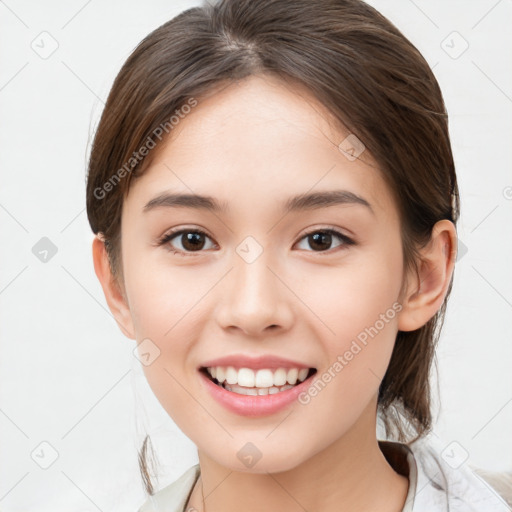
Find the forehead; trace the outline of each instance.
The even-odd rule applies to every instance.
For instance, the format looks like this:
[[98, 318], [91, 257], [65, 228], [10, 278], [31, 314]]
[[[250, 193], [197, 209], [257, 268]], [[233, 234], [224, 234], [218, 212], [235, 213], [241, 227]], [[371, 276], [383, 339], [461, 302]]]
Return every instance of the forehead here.
[[378, 168], [368, 151], [364, 151], [358, 159], [349, 159], [338, 147], [350, 135], [306, 89], [296, 84], [286, 83], [271, 76], [259, 75], [225, 85], [211, 94], [197, 99], [198, 104], [174, 126], [169, 137], [156, 150], [150, 166], [132, 185], [127, 200], [139, 203], [167, 189], [218, 197], [220, 203], [259, 206], [266, 200], [281, 201], [283, 197], [319, 190], [343, 188], [366, 198], [381, 209], [393, 208], [391, 197]]

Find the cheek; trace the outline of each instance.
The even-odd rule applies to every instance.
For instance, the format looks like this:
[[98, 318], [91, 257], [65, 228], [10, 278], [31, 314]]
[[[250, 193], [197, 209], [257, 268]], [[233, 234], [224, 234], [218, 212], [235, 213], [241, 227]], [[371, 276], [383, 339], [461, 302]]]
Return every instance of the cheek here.
[[[390, 292], [390, 282], [381, 282], [382, 288], [376, 290], [375, 281], [355, 280], [356, 276], [352, 274], [354, 281], [354, 292], [349, 298], [340, 292], [337, 304], [330, 306], [331, 319], [327, 313], [327, 321], [335, 333], [335, 337], [327, 333], [317, 339], [322, 339], [327, 359], [323, 368], [319, 371], [308, 390], [300, 398], [300, 403], [309, 411], [304, 417], [306, 431], [321, 422], [326, 433], [325, 441], [337, 439], [351, 428], [366, 410], [373, 419], [373, 403], [382, 380], [386, 372], [393, 349], [397, 330], [397, 315], [401, 308], [400, 304], [393, 299], [397, 296]], [[349, 284], [348, 279], [344, 284]]]
[[[317, 319], [314, 324], [320, 326], [318, 330], [319, 339], [331, 340], [338, 350], [362, 333], [376, 324], [379, 331], [389, 331], [390, 324], [394, 325], [398, 298], [402, 281], [402, 274], [401, 258], [396, 255], [366, 251], [362, 256], [328, 269], [321, 268], [309, 273], [308, 279], [302, 282], [297, 294], [304, 297], [311, 312]], [[382, 315], [386, 315], [384, 327], [381, 320]]]
[[[322, 340], [324, 352], [327, 357], [322, 370], [315, 379], [316, 385], [303, 399], [314, 401], [315, 417], [326, 416], [321, 407], [337, 404], [324, 421], [332, 421], [332, 429], [344, 428], [361, 413], [362, 409], [374, 396], [386, 371], [393, 349], [397, 331], [397, 315], [402, 306], [397, 302], [402, 280], [402, 259], [396, 250], [387, 252], [380, 247], [379, 251], [365, 251], [360, 258], [354, 258], [354, 265], [346, 259], [346, 265], [330, 269], [327, 274], [324, 269], [307, 281], [316, 287], [310, 287], [307, 295], [308, 305], [321, 321], [315, 320], [317, 340]], [[322, 398], [316, 400], [315, 393], [321, 394]]]
[[[185, 391], [186, 379], [190, 379], [191, 367], [187, 366], [192, 341], [200, 337], [198, 315], [202, 315], [202, 304], [199, 300], [211, 286], [208, 282], [196, 283], [191, 287], [190, 275], [175, 269], [170, 276], [169, 269], [157, 268], [140, 259], [133, 257], [125, 262], [126, 272], [125, 281], [137, 343], [140, 344], [139, 355], [146, 378], [155, 395], [165, 409], [172, 415], [190, 405], [190, 395]], [[151, 361], [148, 365], [141, 352], [149, 353]]]
[[157, 340], [161, 340], [165, 344], [161, 349], [166, 350], [167, 341], [175, 336], [175, 332], [195, 324], [191, 320], [197, 313], [198, 302], [211, 286], [208, 279], [195, 278], [188, 269], [179, 267], [142, 255], [138, 258], [134, 254], [126, 263], [126, 286], [130, 304], [130, 308], [138, 337], [153, 337]]

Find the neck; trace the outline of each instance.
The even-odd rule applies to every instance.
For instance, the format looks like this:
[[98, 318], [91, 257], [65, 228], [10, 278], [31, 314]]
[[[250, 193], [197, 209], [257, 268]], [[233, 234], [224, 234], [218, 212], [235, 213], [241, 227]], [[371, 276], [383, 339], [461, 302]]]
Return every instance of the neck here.
[[302, 512], [306, 510], [320, 510], [324, 512], [361, 511], [400, 512], [404, 505], [408, 489], [408, 479], [396, 473], [387, 461], [379, 447], [375, 433], [376, 419], [374, 411], [373, 422], [362, 417], [352, 429], [329, 446], [290, 470], [274, 473], [252, 473], [232, 471], [219, 465], [203, 453], [199, 452], [201, 475], [191, 495], [187, 509], [202, 512], [238, 512], [242, 510], [280, 510], [284, 512]]

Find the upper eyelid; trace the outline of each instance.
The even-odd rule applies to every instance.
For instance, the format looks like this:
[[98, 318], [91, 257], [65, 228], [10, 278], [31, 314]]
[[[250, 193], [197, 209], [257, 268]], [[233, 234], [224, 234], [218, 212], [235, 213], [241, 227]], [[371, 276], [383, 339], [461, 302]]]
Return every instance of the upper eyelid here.
[[170, 240], [184, 233], [189, 232], [194, 232], [203, 234], [210, 238], [213, 242], [214, 239], [207, 231], [202, 228], [190, 228], [184, 227], [186, 228], [179, 228], [175, 230], [172, 230], [163, 234], [164, 235], [160, 236], [158, 240], [161, 241], [171, 236]]

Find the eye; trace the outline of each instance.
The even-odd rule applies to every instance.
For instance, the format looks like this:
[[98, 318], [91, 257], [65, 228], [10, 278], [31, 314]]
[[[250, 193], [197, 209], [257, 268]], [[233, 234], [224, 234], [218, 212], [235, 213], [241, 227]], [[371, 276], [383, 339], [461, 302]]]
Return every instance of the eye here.
[[[199, 252], [205, 248], [205, 238], [211, 240], [209, 236], [204, 231], [196, 229], [181, 229], [179, 230], [172, 231], [166, 234], [158, 241], [158, 245], [169, 245], [168, 250], [176, 254], [187, 256], [189, 252]], [[171, 242], [173, 239], [177, 239], [178, 245], [182, 245], [175, 250]]]
[[[167, 245], [167, 249], [175, 254], [183, 256], [190, 256], [195, 252], [200, 252], [204, 249], [215, 247], [213, 243], [208, 248], [205, 239], [212, 240], [204, 231], [197, 229], [178, 229], [170, 232], [164, 235], [158, 242], [158, 246]], [[310, 248], [315, 249], [311, 252], [326, 252], [332, 249], [333, 237], [341, 242], [333, 248], [354, 245], [355, 243], [352, 239], [332, 228], [318, 229], [305, 234], [301, 239], [307, 242]], [[177, 242], [170, 243], [176, 238]], [[178, 243], [178, 248], [174, 247]]]
[[305, 240], [311, 248], [316, 249], [312, 252], [326, 252], [330, 249], [333, 242], [333, 237], [338, 238], [341, 242], [336, 247], [342, 247], [356, 244], [352, 239], [333, 229], [329, 228], [327, 229], [317, 229], [306, 234], [301, 240]]

